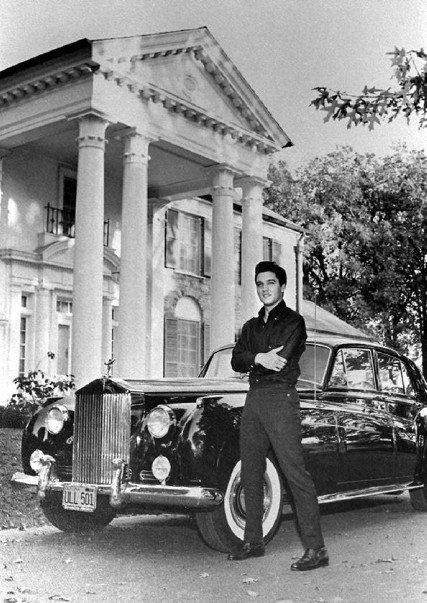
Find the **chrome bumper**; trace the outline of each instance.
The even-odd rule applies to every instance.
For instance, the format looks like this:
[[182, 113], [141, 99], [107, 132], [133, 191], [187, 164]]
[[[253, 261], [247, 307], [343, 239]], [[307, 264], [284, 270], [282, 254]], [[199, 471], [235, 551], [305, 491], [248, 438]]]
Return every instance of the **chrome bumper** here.
[[21, 489], [27, 489], [32, 491], [37, 492], [38, 482], [38, 476], [31, 476], [22, 472], [15, 472], [11, 479], [11, 483], [14, 488]]
[[[159, 483], [158, 485], [127, 482], [122, 482], [124, 466], [123, 461], [117, 459], [113, 461], [114, 473], [112, 483], [107, 485], [91, 484], [82, 484], [80, 485], [94, 486], [99, 494], [109, 496], [109, 502], [112, 507], [118, 509], [123, 509], [129, 506], [139, 506], [152, 508], [191, 509], [208, 510], [217, 506], [223, 502], [223, 493], [215, 488], [207, 488], [196, 486], [169, 486]], [[44, 465], [38, 476], [30, 476], [20, 472], [15, 473], [11, 480], [14, 487], [28, 488], [38, 493], [39, 500], [45, 499], [46, 492], [57, 491], [62, 491], [69, 482], [61, 482], [52, 476], [54, 461], [51, 457], [45, 457]]]

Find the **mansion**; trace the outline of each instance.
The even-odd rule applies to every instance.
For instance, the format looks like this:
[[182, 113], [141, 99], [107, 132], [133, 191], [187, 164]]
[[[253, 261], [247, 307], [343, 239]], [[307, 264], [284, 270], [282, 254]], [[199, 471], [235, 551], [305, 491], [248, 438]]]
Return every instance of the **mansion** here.
[[80, 40], [0, 71], [0, 404], [10, 396], [14, 377], [39, 368], [50, 376], [73, 373], [79, 386], [106, 373], [105, 362], [114, 357], [113, 375], [122, 378], [194, 377], [212, 349], [234, 341], [243, 322], [259, 311], [254, 282], [254, 266], [262, 259], [274, 259], [286, 268], [289, 280], [284, 299], [289, 306], [302, 312], [302, 230], [263, 206], [262, 190], [268, 185], [267, 170], [274, 153], [293, 144], [207, 29], [199, 29], [112, 39]]

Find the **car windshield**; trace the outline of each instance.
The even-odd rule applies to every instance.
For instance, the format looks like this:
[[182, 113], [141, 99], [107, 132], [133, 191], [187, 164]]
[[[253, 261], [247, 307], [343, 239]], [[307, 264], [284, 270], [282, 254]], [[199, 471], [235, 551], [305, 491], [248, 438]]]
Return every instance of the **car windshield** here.
[[[322, 385], [327, 365], [330, 352], [329, 348], [319, 345], [308, 343], [299, 363], [301, 372], [297, 385], [298, 389], [312, 389], [314, 386], [319, 387]], [[212, 355], [208, 363], [201, 372], [201, 376], [205, 378], [218, 379], [247, 379], [247, 375], [233, 371], [231, 367], [231, 363], [232, 347], [219, 350]]]

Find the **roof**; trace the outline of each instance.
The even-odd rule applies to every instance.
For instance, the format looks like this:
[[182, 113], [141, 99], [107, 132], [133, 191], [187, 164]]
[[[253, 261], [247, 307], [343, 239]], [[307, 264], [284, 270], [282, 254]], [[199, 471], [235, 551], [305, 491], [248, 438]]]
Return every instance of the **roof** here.
[[[170, 111], [177, 109], [189, 120], [197, 120], [206, 127], [218, 130], [243, 144], [254, 144], [262, 153], [271, 153], [293, 144], [288, 136], [216, 40], [207, 27], [126, 37], [94, 39], [82, 39], [52, 50], [8, 68], [0, 72], [0, 86], [4, 92], [1, 104], [6, 106], [55, 85], [61, 85], [76, 76], [76, 65], [86, 73], [99, 73], [108, 80], [128, 89], [146, 101], [160, 102]], [[210, 106], [199, 105], [199, 97], [192, 103], [191, 93], [200, 96], [200, 91], [185, 89], [188, 98], [182, 96], [182, 91], [170, 77], [165, 84], [163, 71], [165, 63], [169, 63], [169, 73], [175, 73], [181, 57], [191, 57], [192, 67], [200, 77], [215, 89], [215, 97], [222, 99], [221, 110], [213, 114]], [[207, 94], [205, 101], [212, 102], [212, 95]], [[143, 78], [138, 79], [138, 75], [146, 67]], [[187, 84], [194, 85], [194, 79]]]
[[337, 335], [341, 337], [348, 337], [356, 339], [360, 339], [375, 342], [373, 338], [363, 331], [354, 327], [333, 314], [317, 305], [313, 302], [308, 300], [303, 300], [301, 312], [305, 319], [307, 330], [330, 335]]

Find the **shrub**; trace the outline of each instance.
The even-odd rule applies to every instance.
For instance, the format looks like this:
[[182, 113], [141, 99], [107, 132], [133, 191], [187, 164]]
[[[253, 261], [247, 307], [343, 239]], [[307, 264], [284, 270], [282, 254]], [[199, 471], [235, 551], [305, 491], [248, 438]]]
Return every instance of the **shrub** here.
[[38, 369], [18, 377], [13, 380], [18, 391], [13, 395], [6, 407], [0, 408], [0, 426], [7, 427], [23, 427], [35, 411], [46, 404], [50, 398], [66, 393], [74, 388], [74, 379], [73, 375], [58, 376], [53, 378], [47, 377], [44, 372]]

